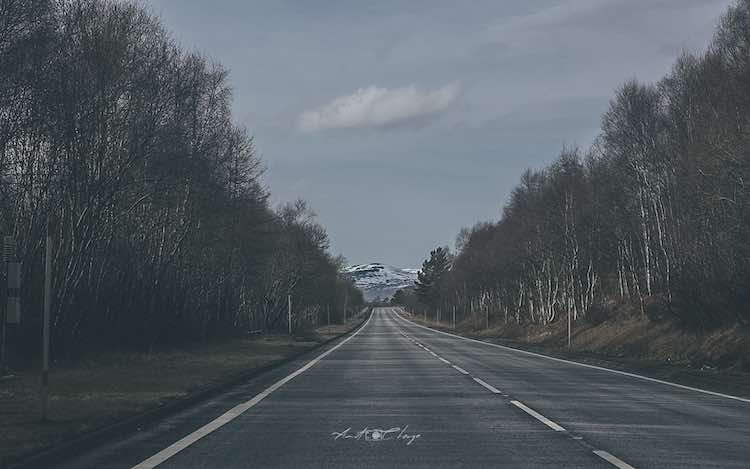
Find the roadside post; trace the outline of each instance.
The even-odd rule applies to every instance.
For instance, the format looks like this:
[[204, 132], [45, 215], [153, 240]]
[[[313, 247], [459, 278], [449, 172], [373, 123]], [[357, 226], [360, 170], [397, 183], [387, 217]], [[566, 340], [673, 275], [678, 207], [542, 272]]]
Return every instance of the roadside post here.
[[4, 373], [6, 366], [6, 345], [8, 323], [10, 318], [8, 305], [10, 296], [8, 269], [8, 265], [15, 255], [15, 239], [11, 236], [4, 236], [3, 241], [2, 258], [0, 264], [0, 373]]
[[20, 324], [21, 320], [21, 310], [20, 293], [22, 277], [22, 263], [14, 261], [9, 261], [7, 264], [7, 296], [6, 319], [6, 324]]
[[456, 328], [456, 307], [454, 304], [452, 313], [452, 329], [455, 330]]
[[3, 241], [2, 262], [0, 262], [0, 374], [8, 368], [7, 363], [7, 348], [8, 326], [12, 324], [19, 324], [21, 320], [21, 306], [20, 299], [21, 277], [21, 265], [17, 260], [17, 245], [15, 239], [11, 236], [4, 236]]
[[3, 242], [2, 258], [0, 264], [0, 375], [5, 373], [6, 365], [6, 358], [7, 302], [7, 276], [8, 270], [7, 265], [10, 257], [13, 238], [9, 236], [4, 236]]
[[288, 295], [288, 328], [289, 334], [291, 337], [292, 333], [292, 310], [291, 299], [291, 295]]
[[49, 360], [50, 338], [50, 326], [51, 292], [52, 260], [52, 251], [51, 222], [48, 216], [46, 239], [45, 254], [45, 271], [44, 294], [43, 327], [43, 355], [41, 385], [41, 417], [42, 421], [46, 421], [48, 417], [49, 381]]
[[345, 293], [344, 306], [344, 323], [345, 325], [347, 321], [348, 311], [347, 313], [348, 307], [348, 289]]

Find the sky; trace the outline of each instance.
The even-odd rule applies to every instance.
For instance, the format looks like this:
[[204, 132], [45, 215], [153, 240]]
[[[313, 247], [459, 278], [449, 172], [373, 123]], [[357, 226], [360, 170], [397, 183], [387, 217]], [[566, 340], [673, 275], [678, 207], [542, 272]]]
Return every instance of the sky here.
[[350, 264], [380, 262], [400, 267], [418, 267], [433, 247], [452, 246], [461, 227], [499, 218], [504, 204], [525, 168], [540, 168], [554, 160], [564, 146], [588, 147], [598, 132], [601, 116], [616, 88], [630, 78], [653, 83], [666, 74], [682, 51], [701, 52], [709, 42], [720, 16], [733, 1], [729, 0], [478, 0], [464, 2], [436, 0], [321, 0], [317, 1], [181, 0], [143, 0], [185, 49], [202, 52], [230, 70], [235, 120], [249, 129], [267, 169], [263, 177], [275, 205], [300, 198], [307, 200], [329, 232], [332, 253], [344, 255]]

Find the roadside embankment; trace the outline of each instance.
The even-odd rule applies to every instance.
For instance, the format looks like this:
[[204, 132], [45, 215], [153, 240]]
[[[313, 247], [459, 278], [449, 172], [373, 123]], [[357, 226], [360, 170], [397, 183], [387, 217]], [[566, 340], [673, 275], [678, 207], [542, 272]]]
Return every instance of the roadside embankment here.
[[563, 320], [544, 326], [536, 325], [525, 326], [490, 322], [490, 328], [482, 328], [481, 321], [466, 320], [459, 323], [454, 331], [449, 323], [426, 320], [421, 316], [406, 315], [410, 320], [429, 327], [493, 343], [600, 366], [638, 373], [655, 378], [729, 394], [750, 397], [750, 329], [738, 325], [726, 326], [703, 332], [687, 330], [670, 321], [658, 321], [633, 317], [607, 320], [598, 324], [580, 322], [572, 327], [571, 348], [567, 348], [567, 323]]

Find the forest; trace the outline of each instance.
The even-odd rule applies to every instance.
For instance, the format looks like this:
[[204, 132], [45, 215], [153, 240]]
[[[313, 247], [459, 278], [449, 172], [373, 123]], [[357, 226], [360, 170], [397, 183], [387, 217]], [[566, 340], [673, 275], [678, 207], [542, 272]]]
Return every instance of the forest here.
[[293, 327], [302, 329], [330, 317], [337, 321], [363, 303], [360, 291], [338, 275], [344, 259], [330, 255], [327, 233], [304, 200], [273, 208], [262, 178], [263, 164], [246, 129], [234, 122], [228, 71], [209, 57], [181, 48], [155, 16], [137, 3], [102, 0], [1, 0], [0, 5], [0, 235], [15, 239], [9, 257], [22, 263], [22, 323], [7, 327], [9, 349], [26, 358], [40, 348], [46, 238], [50, 234], [52, 269], [51, 334], [53, 355], [60, 357], [119, 347], [148, 350], [156, 346], [211, 339], [255, 331], [287, 330], [287, 296], [293, 300]]
[[586, 320], [594, 323], [621, 315], [671, 320], [698, 331], [726, 324], [747, 325], [750, 320], [750, 153], [750, 0], [740, 0], [724, 14], [709, 46], [699, 54], [683, 53], [665, 77], [655, 84], [629, 80], [617, 89], [601, 119], [601, 131], [587, 150], [568, 146], [546, 168], [524, 171], [497, 221], [481, 223], [460, 231], [454, 255], [445, 248], [435, 249], [425, 263], [415, 290], [399, 292], [394, 301], [443, 320], [455, 308], [459, 320], [478, 314], [482, 321], [546, 325], [559, 320]]

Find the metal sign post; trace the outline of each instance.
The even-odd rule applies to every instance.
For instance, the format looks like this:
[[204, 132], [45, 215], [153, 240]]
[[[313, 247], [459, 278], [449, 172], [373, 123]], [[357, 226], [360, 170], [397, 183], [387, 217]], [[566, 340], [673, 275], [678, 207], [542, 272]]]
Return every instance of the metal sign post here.
[[[15, 261], [16, 253], [16, 240], [11, 236], [4, 236], [3, 241], [2, 258], [0, 264], [0, 373], [4, 372], [6, 366], [7, 334], [8, 324], [20, 322], [20, 304], [18, 300], [18, 288], [20, 288], [20, 269], [17, 269], [18, 265]], [[13, 264], [13, 272], [10, 271]]]
[[7, 298], [6, 321], [7, 324], [19, 324], [21, 321], [21, 309], [20, 294], [22, 274], [22, 264], [18, 262], [7, 262], [7, 289]]

